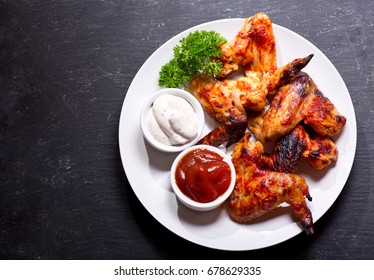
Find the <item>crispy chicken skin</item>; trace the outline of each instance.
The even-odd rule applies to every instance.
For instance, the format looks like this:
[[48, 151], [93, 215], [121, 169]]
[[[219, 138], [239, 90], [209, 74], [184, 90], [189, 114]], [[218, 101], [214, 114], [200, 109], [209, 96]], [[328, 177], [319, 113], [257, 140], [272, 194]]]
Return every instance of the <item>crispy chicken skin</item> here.
[[205, 75], [200, 75], [191, 80], [190, 87], [190, 91], [198, 100], [207, 114], [211, 116], [219, 125], [219, 127], [200, 140], [199, 144], [206, 144], [218, 146], [227, 141], [227, 147], [238, 141], [244, 134], [247, 127], [247, 117], [246, 112], [240, 100], [240, 95], [235, 87], [235, 80], [228, 80], [224, 82], [217, 82], [213, 77]]
[[339, 154], [338, 149], [335, 143], [332, 139], [327, 136], [319, 135], [315, 133], [311, 132], [309, 135], [309, 140], [307, 137], [306, 147], [303, 153], [302, 152], [302, 157], [306, 159], [308, 163], [316, 169], [321, 170], [335, 163], [338, 159]]
[[234, 147], [232, 159], [236, 172], [236, 184], [233, 192], [228, 201], [228, 213], [233, 220], [241, 223], [248, 222], [272, 210], [284, 202], [289, 203], [293, 212], [298, 219], [301, 226], [308, 235], [314, 232], [312, 215], [306, 203], [304, 196], [310, 200], [309, 190], [304, 178], [298, 175], [272, 171], [261, 168], [261, 156], [263, 152], [263, 145], [259, 142], [254, 142], [250, 141], [251, 133], [246, 133], [244, 137]]
[[266, 85], [267, 90], [269, 95], [274, 95], [281, 86], [289, 84], [299, 73], [304, 67], [306, 67], [313, 57], [315, 55], [311, 54], [307, 56], [302, 58], [297, 58], [281, 67], [267, 73], [263, 78], [263, 80]]
[[223, 64], [223, 68], [217, 77], [221, 79], [226, 77], [237, 70], [241, 67], [248, 71], [264, 73], [276, 68], [276, 52], [275, 39], [270, 18], [265, 13], [258, 13], [253, 16], [246, 19], [245, 24], [233, 40], [221, 46], [221, 60]]
[[346, 118], [338, 112], [333, 103], [326, 97], [322, 93], [308, 74], [300, 72], [291, 83], [286, 84], [280, 88], [271, 103], [268, 110], [264, 113], [258, 116], [250, 117], [248, 123], [249, 128], [256, 138], [263, 143], [276, 140], [292, 131], [301, 121], [313, 128], [314, 131], [321, 135], [333, 136], [342, 130], [346, 122]]
[[228, 147], [242, 138], [247, 127], [247, 110], [261, 111], [268, 104], [267, 95], [281, 86], [290, 82], [302, 68], [306, 66], [313, 56], [308, 57], [296, 59], [271, 73], [269, 72], [265, 75], [259, 72], [251, 72], [251, 76], [242, 77], [235, 80], [231, 79], [227, 79], [220, 81], [211, 76], [205, 75], [199, 75], [192, 79], [190, 83], [190, 92], [197, 98], [207, 114], [217, 121], [220, 126], [217, 130], [213, 131], [201, 140], [199, 144], [206, 144], [218, 146], [226, 142]]
[[302, 124], [299, 124], [288, 134], [279, 140], [271, 153], [264, 153], [261, 158], [263, 166], [271, 170], [289, 173], [294, 173], [297, 164], [301, 157], [305, 158], [309, 164], [318, 170], [321, 170], [336, 162], [338, 158], [338, 150], [334, 141], [327, 136], [322, 136], [317, 134], [312, 131], [308, 132]]

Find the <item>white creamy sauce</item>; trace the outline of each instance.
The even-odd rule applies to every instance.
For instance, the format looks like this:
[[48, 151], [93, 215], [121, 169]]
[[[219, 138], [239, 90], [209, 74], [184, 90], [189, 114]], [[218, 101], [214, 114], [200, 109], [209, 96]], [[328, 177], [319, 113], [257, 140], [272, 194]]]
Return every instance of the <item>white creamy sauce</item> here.
[[160, 142], [167, 145], [182, 145], [187, 143], [196, 137], [198, 132], [198, 118], [193, 108], [188, 101], [181, 97], [166, 94], [157, 98], [153, 103], [152, 107], [148, 110], [147, 119], [148, 129], [155, 139]]

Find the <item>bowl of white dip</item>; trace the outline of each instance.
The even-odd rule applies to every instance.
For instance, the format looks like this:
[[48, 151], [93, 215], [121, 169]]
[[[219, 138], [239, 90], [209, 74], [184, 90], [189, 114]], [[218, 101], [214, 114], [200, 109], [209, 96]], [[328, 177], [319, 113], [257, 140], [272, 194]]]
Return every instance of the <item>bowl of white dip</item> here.
[[180, 152], [191, 146], [195, 145], [200, 138], [204, 128], [205, 123], [204, 112], [198, 100], [190, 93], [182, 89], [170, 88], [165, 88], [153, 93], [145, 102], [141, 111], [141, 126], [144, 137], [150, 145], [159, 150], [167, 152]]

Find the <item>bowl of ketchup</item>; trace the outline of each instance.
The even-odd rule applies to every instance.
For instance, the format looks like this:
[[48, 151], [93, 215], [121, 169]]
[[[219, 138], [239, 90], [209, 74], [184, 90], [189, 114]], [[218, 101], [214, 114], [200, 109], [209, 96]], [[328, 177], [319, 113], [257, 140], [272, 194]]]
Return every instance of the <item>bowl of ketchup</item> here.
[[172, 165], [171, 170], [171, 184], [174, 192], [179, 200], [186, 206], [194, 210], [203, 211], [208, 211], [219, 207], [230, 195], [235, 185], [236, 175], [234, 167], [230, 157], [220, 149], [209, 145], [196, 145], [186, 149], [177, 156]]

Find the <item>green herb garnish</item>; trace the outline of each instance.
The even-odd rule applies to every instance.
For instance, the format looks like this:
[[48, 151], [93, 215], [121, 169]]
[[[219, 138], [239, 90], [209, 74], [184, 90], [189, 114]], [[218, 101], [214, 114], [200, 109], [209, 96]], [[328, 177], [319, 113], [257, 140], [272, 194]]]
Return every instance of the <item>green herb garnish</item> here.
[[216, 59], [221, 57], [221, 51], [218, 47], [228, 41], [218, 33], [214, 31], [206, 31], [196, 31], [191, 33], [186, 37], [179, 41], [180, 44], [175, 46], [173, 50], [174, 52], [174, 58], [166, 64], [162, 66], [159, 79], [159, 86], [164, 86], [170, 88], [175, 87], [175, 88], [179, 87], [184, 83], [190, 80], [199, 73], [204, 73], [212, 75], [216, 75], [222, 70], [222, 62]]

